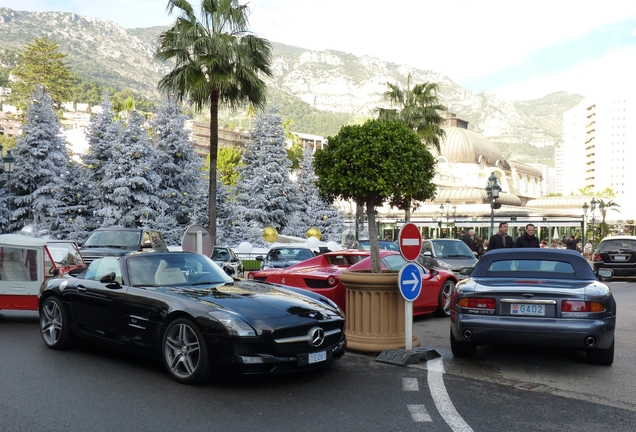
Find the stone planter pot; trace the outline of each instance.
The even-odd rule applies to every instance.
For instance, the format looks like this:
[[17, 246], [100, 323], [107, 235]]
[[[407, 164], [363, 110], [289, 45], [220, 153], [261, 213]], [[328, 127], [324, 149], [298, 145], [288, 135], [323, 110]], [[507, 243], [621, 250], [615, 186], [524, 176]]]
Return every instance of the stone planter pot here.
[[[405, 301], [398, 289], [398, 271], [384, 271], [380, 273], [371, 273], [367, 271], [343, 271], [339, 277], [346, 289], [346, 326], [347, 346], [348, 350], [366, 353], [379, 353], [385, 350], [394, 349], [405, 347]], [[413, 334], [413, 347], [420, 346], [420, 341]]]

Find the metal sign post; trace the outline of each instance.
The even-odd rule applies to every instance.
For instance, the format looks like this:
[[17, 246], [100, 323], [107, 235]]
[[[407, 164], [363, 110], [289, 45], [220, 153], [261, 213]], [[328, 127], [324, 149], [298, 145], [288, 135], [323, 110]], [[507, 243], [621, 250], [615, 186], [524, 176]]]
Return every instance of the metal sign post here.
[[413, 323], [413, 302], [420, 294], [422, 287], [422, 272], [420, 267], [417, 263], [409, 262], [400, 270], [398, 277], [398, 283], [400, 292], [405, 300], [405, 347], [408, 351], [412, 349], [412, 343], [413, 335], [412, 331]]

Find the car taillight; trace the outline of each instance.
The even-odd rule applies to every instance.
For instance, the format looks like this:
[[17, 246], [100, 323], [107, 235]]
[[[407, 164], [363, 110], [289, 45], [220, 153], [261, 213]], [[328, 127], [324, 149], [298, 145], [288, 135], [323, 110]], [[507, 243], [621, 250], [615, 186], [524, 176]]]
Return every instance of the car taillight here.
[[597, 253], [594, 253], [593, 257], [593, 261], [602, 261], [602, 260], [601, 256]]
[[333, 286], [337, 283], [337, 279], [333, 276], [331, 276], [327, 278], [327, 283], [329, 286]]
[[561, 312], [604, 312], [605, 308], [603, 304], [598, 302], [580, 301], [561, 301]]
[[461, 307], [473, 308], [482, 309], [495, 309], [496, 302], [494, 298], [463, 298], [459, 300], [458, 305]]

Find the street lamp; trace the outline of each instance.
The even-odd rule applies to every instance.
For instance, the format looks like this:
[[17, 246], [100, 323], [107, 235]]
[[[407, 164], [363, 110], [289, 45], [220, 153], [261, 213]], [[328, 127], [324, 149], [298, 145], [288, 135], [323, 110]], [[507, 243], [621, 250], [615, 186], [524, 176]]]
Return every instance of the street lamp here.
[[603, 201], [599, 200], [599, 208], [601, 215], [602, 221], [600, 229], [600, 236], [601, 240], [605, 235], [604, 230], [605, 229], [604, 224], [605, 226], [604, 222], [605, 218], [603, 216], [605, 205]]
[[457, 234], [456, 227], [457, 229], [456, 222], [456, 207], [454, 204], [452, 207], [453, 213], [452, 213], [454, 221], [453, 234], [453, 238], [457, 238]]
[[591, 206], [590, 208], [592, 216], [592, 242], [594, 245], [595, 241], [595, 213], [597, 202], [594, 198], [593, 198], [591, 202]]
[[[15, 165], [15, 159], [10, 150], [7, 150], [6, 156], [2, 158], [2, 172], [6, 172], [8, 174], [7, 183], [9, 183], [10, 178], [10, 174], [14, 171]], [[3, 147], [4, 146], [0, 145], [0, 157], [2, 157], [2, 153]], [[8, 210], [11, 211], [11, 207], [9, 206]], [[11, 218], [9, 214], [9, 223]]]
[[[446, 220], [446, 228], [447, 236], [449, 233], [449, 223], [450, 213], [449, 213], [451, 208], [450, 205], [451, 204], [449, 199], [447, 197], [447, 199], [444, 204], [446, 205], [440, 205], [440, 218], [444, 217], [444, 212], [445, 210]], [[452, 207], [455, 208], [455, 206]]]
[[501, 204], [497, 202], [501, 188], [498, 183], [497, 178], [493, 171], [488, 179], [488, 183], [486, 189], [487, 195], [491, 209], [491, 236], [494, 232], [494, 209], [499, 209], [501, 206]]
[[583, 223], [582, 244], [582, 249], [585, 254], [585, 247], [587, 243], [586, 240], [586, 225], [588, 206], [586, 201], [582, 207], [583, 211]]

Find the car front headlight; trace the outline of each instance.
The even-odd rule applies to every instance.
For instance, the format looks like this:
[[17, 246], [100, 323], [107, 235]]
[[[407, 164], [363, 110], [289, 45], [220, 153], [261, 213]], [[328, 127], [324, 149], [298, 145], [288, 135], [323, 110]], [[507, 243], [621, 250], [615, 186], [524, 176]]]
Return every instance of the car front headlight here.
[[227, 329], [228, 333], [232, 336], [256, 336], [256, 331], [248, 324], [244, 321], [238, 317], [232, 314], [217, 310], [215, 311], [210, 311], [207, 313], [218, 321]]
[[446, 270], [451, 271], [452, 269], [451, 263], [450, 265], [449, 263], [442, 261], [438, 260], [437, 263], [438, 267], [440, 267]]

